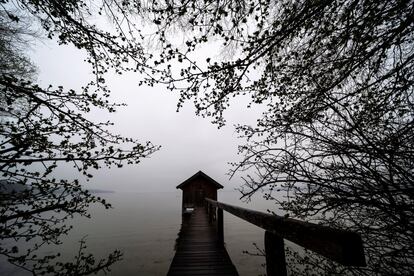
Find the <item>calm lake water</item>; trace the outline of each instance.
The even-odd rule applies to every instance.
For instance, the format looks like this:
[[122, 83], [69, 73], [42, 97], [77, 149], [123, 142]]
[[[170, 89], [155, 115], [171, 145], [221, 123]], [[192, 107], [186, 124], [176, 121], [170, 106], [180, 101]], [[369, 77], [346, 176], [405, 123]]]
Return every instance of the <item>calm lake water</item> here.
[[[75, 255], [79, 245], [78, 241], [86, 236], [89, 251], [98, 256], [104, 256], [117, 248], [124, 253], [123, 260], [113, 265], [109, 275], [166, 275], [170, 264], [175, 252], [174, 245], [180, 228], [181, 218], [181, 191], [175, 192], [151, 193], [110, 193], [98, 195], [109, 200], [114, 208], [107, 210], [97, 205], [91, 208], [92, 219], [76, 218], [72, 221], [74, 228], [69, 235], [63, 239], [64, 244], [58, 249], [68, 258]], [[265, 269], [261, 266], [265, 261], [263, 257], [248, 256], [242, 252], [246, 250], [254, 251], [253, 242], [263, 249], [264, 231], [259, 228], [225, 212], [224, 217], [225, 243], [230, 256], [240, 275], [254, 275], [265, 274]], [[256, 210], [263, 211], [270, 209], [274, 210], [274, 203], [262, 199], [260, 194], [249, 203], [244, 203], [238, 199], [240, 194], [234, 191], [219, 191], [219, 200], [228, 203]], [[0, 265], [0, 275], [15, 275], [22, 276], [27, 274], [1, 260]], [[45, 250], [53, 251], [52, 247]]]

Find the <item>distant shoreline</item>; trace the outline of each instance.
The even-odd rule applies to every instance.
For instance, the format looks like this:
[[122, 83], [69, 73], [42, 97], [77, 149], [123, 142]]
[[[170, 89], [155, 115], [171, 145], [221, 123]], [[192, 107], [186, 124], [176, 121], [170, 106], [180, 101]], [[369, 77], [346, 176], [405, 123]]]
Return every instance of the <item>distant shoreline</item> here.
[[101, 193], [114, 193], [116, 192], [112, 190], [108, 190], [94, 189], [88, 189], [89, 192], [92, 193], [96, 194]]

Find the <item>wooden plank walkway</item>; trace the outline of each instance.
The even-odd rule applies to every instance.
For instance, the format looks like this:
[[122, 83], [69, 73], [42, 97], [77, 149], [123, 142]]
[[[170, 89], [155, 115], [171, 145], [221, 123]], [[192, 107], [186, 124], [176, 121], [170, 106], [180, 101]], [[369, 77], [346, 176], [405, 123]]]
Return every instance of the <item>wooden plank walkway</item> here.
[[176, 252], [167, 275], [169, 276], [180, 275], [228, 275], [226, 276], [239, 275], [229, 256], [224, 246], [218, 242], [217, 230], [214, 224], [209, 224], [208, 220], [208, 216], [204, 208], [200, 207], [195, 209], [191, 215], [187, 218], [183, 217], [183, 222], [176, 245]]

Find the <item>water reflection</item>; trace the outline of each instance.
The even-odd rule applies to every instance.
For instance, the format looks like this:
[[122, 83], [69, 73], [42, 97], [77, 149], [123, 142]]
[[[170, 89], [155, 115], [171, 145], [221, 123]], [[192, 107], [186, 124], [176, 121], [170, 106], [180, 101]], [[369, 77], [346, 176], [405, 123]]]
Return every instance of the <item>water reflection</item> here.
[[[91, 212], [93, 219], [76, 218], [73, 222], [74, 228], [70, 235], [64, 238], [62, 249], [64, 258], [72, 258], [76, 253], [81, 238], [87, 235], [88, 251], [103, 257], [117, 248], [124, 252], [124, 260], [114, 265], [109, 275], [166, 275], [175, 252], [174, 250], [181, 225], [186, 223], [186, 219], [181, 219], [181, 192], [176, 192], [152, 193], [114, 193], [101, 195], [112, 203], [114, 209], [106, 210], [97, 206], [92, 207]], [[262, 247], [263, 243], [263, 231], [259, 228], [243, 221], [227, 213], [224, 213], [224, 238], [227, 250], [240, 275], [254, 275], [263, 274], [264, 270], [261, 266], [263, 259], [251, 257], [242, 252], [251, 249], [253, 241]], [[262, 211], [272, 208], [272, 203], [258, 198], [248, 205], [239, 201], [237, 192], [220, 191], [218, 196], [220, 201]], [[4, 260], [0, 260], [0, 275], [13, 275], [18, 276], [27, 275], [16, 268], [8, 266]]]

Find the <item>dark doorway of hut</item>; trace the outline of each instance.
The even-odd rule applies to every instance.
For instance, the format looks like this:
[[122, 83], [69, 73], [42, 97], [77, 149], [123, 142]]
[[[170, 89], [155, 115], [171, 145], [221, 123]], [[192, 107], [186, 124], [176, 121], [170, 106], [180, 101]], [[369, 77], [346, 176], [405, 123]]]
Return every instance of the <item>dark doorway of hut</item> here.
[[205, 204], [204, 203], [205, 200], [204, 200], [206, 196], [205, 195], [205, 191], [203, 189], [199, 189], [196, 191], [195, 202], [195, 203], [197, 207], [201, 207]]

